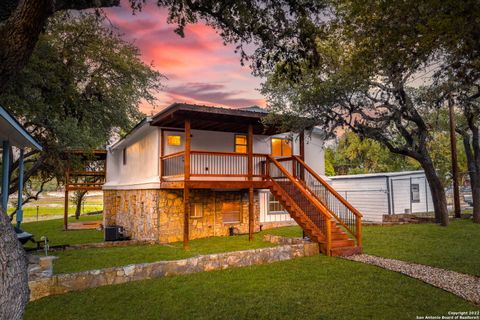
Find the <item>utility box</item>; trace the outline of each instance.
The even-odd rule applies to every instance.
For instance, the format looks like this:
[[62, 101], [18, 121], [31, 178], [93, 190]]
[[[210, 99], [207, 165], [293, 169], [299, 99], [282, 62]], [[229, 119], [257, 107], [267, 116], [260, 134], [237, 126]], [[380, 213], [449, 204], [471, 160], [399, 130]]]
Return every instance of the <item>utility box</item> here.
[[123, 226], [112, 225], [114, 226], [108, 226], [104, 228], [105, 241], [119, 241], [126, 240], [130, 239], [125, 235]]

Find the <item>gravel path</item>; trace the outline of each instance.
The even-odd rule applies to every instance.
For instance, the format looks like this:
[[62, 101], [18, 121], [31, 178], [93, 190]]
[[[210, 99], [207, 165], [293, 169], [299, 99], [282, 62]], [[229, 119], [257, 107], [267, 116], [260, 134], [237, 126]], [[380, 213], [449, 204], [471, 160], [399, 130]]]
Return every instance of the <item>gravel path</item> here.
[[343, 257], [346, 259], [373, 265], [386, 269], [398, 272], [423, 281], [431, 285], [445, 290], [473, 303], [480, 304], [480, 277], [465, 274], [429, 266], [380, 257], [364, 254]]

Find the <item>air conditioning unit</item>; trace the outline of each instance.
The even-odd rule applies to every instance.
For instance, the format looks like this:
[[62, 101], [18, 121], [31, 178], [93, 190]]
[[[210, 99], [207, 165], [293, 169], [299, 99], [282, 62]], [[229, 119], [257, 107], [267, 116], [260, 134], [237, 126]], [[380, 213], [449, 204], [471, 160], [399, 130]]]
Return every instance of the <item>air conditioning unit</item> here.
[[114, 225], [112, 226], [108, 226], [104, 228], [105, 241], [116, 241], [129, 240], [129, 237], [126, 236], [125, 233], [123, 226], [120, 226]]

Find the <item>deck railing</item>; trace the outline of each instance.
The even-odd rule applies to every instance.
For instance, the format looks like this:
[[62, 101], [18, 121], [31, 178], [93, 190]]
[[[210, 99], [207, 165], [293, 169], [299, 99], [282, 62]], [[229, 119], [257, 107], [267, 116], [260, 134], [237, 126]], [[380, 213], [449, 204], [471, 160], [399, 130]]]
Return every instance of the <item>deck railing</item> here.
[[282, 165], [292, 169], [292, 175], [296, 177], [312, 195], [328, 209], [338, 224], [344, 227], [346, 231], [356, 238], [357, 246], [361, 246], [361, 224], [362, 214], [356, 209], [336, 191], [324, 180], [308, 166], [304, 162], [303, 160], [296, 156], [283, 160]]
[[[243, 153], [225, 152], [195, 151], [190, 151], [190, 177], [236, 177], [244, 179], [248, 179], [248, 154]], [[162, 178], [172, 178], [179, 177], [184, 175], [184, 170], [185, 152], [180, 152], [161, 157], [161, 174]], [[252, 172], [252, 177], [262, 177], [264, 173], [262, 164], [266, 159], [267, 155], [263, 154], [253, 154], [252, 159], [253, 163]]]

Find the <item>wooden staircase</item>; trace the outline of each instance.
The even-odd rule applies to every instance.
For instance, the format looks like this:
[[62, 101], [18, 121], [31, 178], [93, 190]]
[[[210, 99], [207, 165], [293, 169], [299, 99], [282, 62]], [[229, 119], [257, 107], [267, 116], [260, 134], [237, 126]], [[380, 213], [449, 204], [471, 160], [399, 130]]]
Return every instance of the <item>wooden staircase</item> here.
[[362, 215], [337, 193], [333, 189], [299, 158], [295, 156], [278, 160], [271, 157], [267, 158], [266, 165], [266, 175], [272, 182], [271, 192], [274, 196], [290, 214], [293, 219], [299, 224], [312, 241], [319, 243], [321, 252], [333, 256], [343, 256], [361, 253], [361, 219]]

